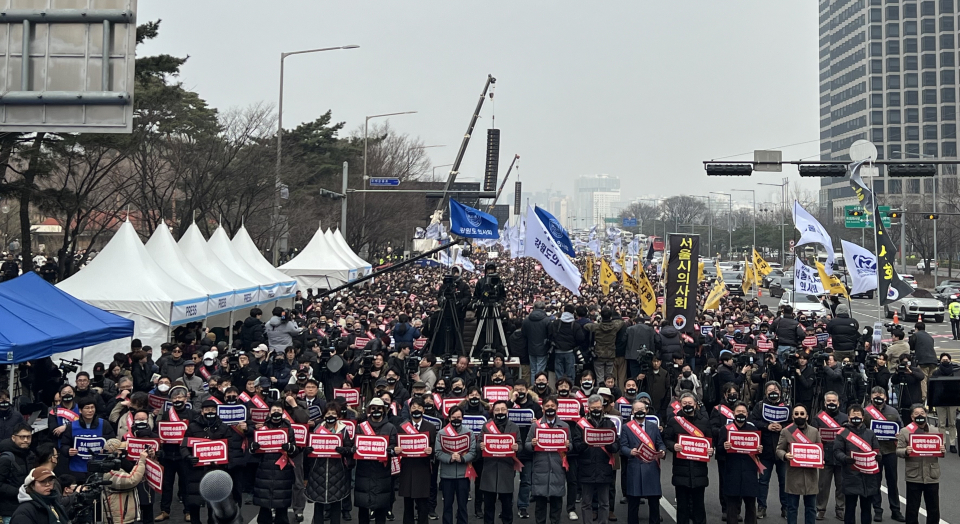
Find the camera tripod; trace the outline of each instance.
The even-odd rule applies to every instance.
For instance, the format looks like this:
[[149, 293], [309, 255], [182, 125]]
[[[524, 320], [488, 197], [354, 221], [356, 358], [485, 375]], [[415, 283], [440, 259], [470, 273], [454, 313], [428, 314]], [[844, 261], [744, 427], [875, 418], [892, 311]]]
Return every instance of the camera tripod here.
[[[462, 336], [462, 330], [458, 313], [455, 299], [447, 296], [442, 296], [440, 300], [440, 308], [436, 323], [436, 329], [429, 343], [429, 352], [438, 355], [464, 355], [464, 350]], [[437, 340], [441, 338], [444, 339], [442, 345], [444, 352], [439, 354], [434, 350]]]
[[[483, 305], [479, 310], [477, 331], [472, 342], [469, 354], [473, 355], [482, 333], [484, 337], [485, 344], [482, 351], [489, 349], [502, 349], [505, 355], [509, 358], [509, 350], [507, 349], [506, 338], [500, 315], [500, 307], [498, 303]], [[495, 344], [496, 341], [494, 337], [498, 332], [500, 345]], [[493, 331], [496, 327], [497, 332]]]

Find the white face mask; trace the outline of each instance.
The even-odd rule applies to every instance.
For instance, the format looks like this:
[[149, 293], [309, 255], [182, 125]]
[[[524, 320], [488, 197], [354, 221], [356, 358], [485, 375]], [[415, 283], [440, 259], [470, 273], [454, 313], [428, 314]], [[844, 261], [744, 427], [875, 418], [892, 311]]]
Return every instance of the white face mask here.
[[170, 386], [166, 384], [161, 384], [156, 388], [161, 392], [167, 392], [170, 388]]

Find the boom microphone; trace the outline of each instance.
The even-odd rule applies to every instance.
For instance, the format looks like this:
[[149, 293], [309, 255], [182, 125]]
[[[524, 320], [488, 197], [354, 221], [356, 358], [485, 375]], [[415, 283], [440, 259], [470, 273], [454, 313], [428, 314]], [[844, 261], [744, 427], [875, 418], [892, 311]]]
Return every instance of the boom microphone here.
[[209, 504], [214, 520], [218, 524], [244, 524], [237, 503], [232, 499], [233, 480], [227, 472], [220, 470], [213, 470], [204, 475], [200, 483], [199, 490], [201, 497]]

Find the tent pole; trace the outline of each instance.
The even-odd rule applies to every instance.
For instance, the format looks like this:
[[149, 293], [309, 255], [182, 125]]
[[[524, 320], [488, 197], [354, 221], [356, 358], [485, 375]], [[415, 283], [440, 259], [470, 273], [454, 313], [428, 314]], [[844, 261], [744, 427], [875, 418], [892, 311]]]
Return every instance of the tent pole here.
[[[15, 380], [15, 372], [17, 364], [11, 361], [10, 366], [8, 389], [12, 399], [18, 400], [20, 396], [16, 394]], [[20, 406], [14, 406], [18, 408]]]
[[233, 347], [233, 336], [234, 314], [234, 310], [230, 310], [228, 332], [229, 333], [228, 338], [229, 342], [228, 343], [228, 347], [231, 348]]

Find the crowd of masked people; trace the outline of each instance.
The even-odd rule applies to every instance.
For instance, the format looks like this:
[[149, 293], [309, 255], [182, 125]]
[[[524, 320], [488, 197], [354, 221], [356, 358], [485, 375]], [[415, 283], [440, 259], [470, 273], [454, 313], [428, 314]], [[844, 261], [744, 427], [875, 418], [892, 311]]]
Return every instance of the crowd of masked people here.
[[[480, 275], [450, 273], [460, 344], [437, 345], [444, 319], [443, 269], [411, 268], [378, 277], [373, 285], [331, 295], [298, 292], [293, 308], [255, 309], [225, 337], [194, 323], [177, 330], [174, 341], [153, 348], [134, 340], [129, 352], [63, 379], [49, 358], [21, 366], [22, 404], [45, 405], [47, 430], [36, 433], [12, 407], [9, 394], [0, 391], [0, 515], [7, 521], [70, 523], [93, 456], [119, 451], [122, 467], [104, 476], [104, 519], [121, 524], [170, 520], [176, 496], [189, 523], [212, 518], [198, 487], [205, 473], [221, 468], [233, 478], [233, 501], [258, 507], [259, 524], [301, 522], [306, 504], [314, 504], [313, 523], [351, 521], [383, 523], [401, 513], [404, 524], [443, 519], [443, 524], [466, 524], [470, 512], [487, 524], [532, 518], [539, 524], [583, 520], [605, 523], [616, 520], [615, 505], [626, 504], [628, 524], [659, 523], [663, 482], [674, 486], [677, 523], [706, 523], [705, 497], [718, 496], [727, 524], [768, 519], [768, 502], [777, 497], [782, 517], [794, 524], [802, 513], [805, 524], [825, 519], [832, 499], [835, 517], [848, 523], [884, 520], [885, 505], [892, 520], [916, 523], [922, 499], [929, 522], [939, 522], [939, 458], [919, 456], [910, 444], [913, 433], [942, 433], [924, 408], [927, 378], [955, 373], [949, 355], [936, 356], [921, 322], [907, 341], [903, 330], [892, 330], [892, 343], [875, 352], [872, 329], [862, 330], [845, 305], [834, 301], [826, 318], [815, 318], [736, 297], [722, 299], [719, 309], [699, 311], [694, 331], [681, 331], [663, 319], [662, 310], [646, 316], [636, 295], [616, 287], [605, 294], [598, 286], [584, 285], [579, 297], [560, 287], [530, 262], [515, 260], [486, 266], [484, 271], [501, 275], [500, 316], [507, 344], [482, 361], [468, 357], [479, 325]], [[227, 441], [227, 460], [221, 464], [204, 463], [189, 443], [197, 438]], [[823, 469], [795, 466], [792, 443], [823, 443]], [[298, 440], [295, 429], [339, 437], [337, 448], [324, 454]], [[760, 444], [753, 455], [733, 451], [730, 433], [758, 431]], [[384, 436], [388, 445], [382, 458], [371, 459], [357, 437]], [[688, 437], [712, 438], [706, 461], [690, 459]], [[416, 453], [401, 446], [399, 436], [425, 434], [427, 445]], [[162, 490], [154, 490], [146, 480], [151, 463], [163, 466]], [[264, 430], [280, 430], [282, 442], [266, 450], [257, 436]], [[944, 408], [939, 426], [953, 430], [944, 446], [955, 452], [956, 429], [945, 422], [956, 408]], [[490, 434], [515, 437], [504, 449], [486, 449]], [[135, 453], [125, 452], [130, 439], [161, 439]], [[875, 435], [872, 421], [896, 423], [892, 434]], [[77, 449], [77, 438], [102, 441], [102, 450]], [[221, 419], [228, 406], [243, 406], [241, 418]], [[864, 472], [863, 453], [875, 456], [876, 471]], [[906, 462], [904, 484], [898, 480], [898, 460]], [[904, 485], [907, 503], [902, 507], [899, 496]], [[879, 488], [886, 479], [886, 505]], [[701, 282], [701, 302], [709, 289]]]

